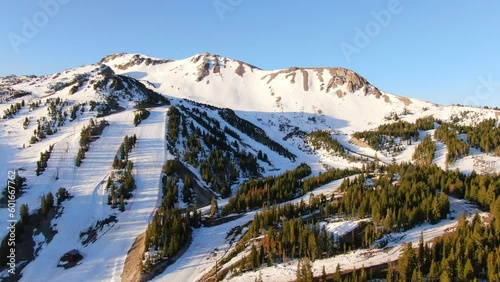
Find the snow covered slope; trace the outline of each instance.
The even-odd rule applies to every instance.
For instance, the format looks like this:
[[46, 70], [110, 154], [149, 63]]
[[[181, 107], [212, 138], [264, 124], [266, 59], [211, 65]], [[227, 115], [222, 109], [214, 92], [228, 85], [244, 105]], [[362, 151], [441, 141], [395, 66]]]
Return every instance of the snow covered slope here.
[[[362, 167], [364, 158], [390, 163], [393, 159], [375, 150], [352, 141], [352, 133], [372, 129], [389, 122], [393, 116], [411, 123], [428, 115], [444, 121], [458, 120], [461, 125], [472, 125], [488, 118], [500, 118], [500, 112], [495, 110], [455, 106], [443, 106], [428, 102], [387, 93], [371, 84], [359, 74], [341, 67], [321, 68], [292, 68], [280, 70], [264, 70], [244, 62], [212, 54], [200, 54], [181, 60], [158, 59], [138, 54], [120, 54], [107, 56], [97, 63], [44, 76], [12, 76], [0, 78], [0, 180], [3, 189], [9, 170], [17, 170], [19, 175], [26, 178], [26, 187], [17, 200], [17, 207], [27, 203], [32, 213], [41, 208], [40, 198], [49, 192], [55, 194], [60, 187], [65, 187], [73, 198], [63, 204], [63, 212], [50, 223], [57, 234], [50, 240], [39, 234], [34, 240], [41, 244], [36, 258], [27, 264], [22, 273], [24, 281], [77, 280], [82, 277], [87, 281], [118, 281], [123, 270], [126, 255], [136, 237], [145, 231], [149, 219], [161, 199], [160, 179], [162, 166], [167, 159], [179, 158], [209, 194], [210, 185], [203, 181], [201, 170], [181, 159], [186, 152], [182, 144], [188, 141], [184, 135], [176, 145], [178, 156], [170, 152], [167, 144], [169, 107], [175, 107], [205, 135], [217, 123], [226, 139], [236, 148], [257, 157], [260, 153], [269, 157], [268, 162], [261, 158], [257, 161], [259, 168], [258, 174], [264, 176], [279, 174], [304, 162], [310, 165], [315, 174], [331, 167]], [[137, 187], [124, 212], [119, 212], [108, 205], [104, 182], [114, 171], [112, 165], [124, 136], [137, 134], [138, 144], [131, 154]], [[198, 246], [205, 240], [199, 236], [216, 234], [222, 236], [199, 251], [190, 250], [164, 274], [169, 278], [199, 278], [204, 273], [187, 273], [210, 268], [205, 258], [211, 247], [229, 248], [224, 240], [226, 229], [252, 219], [251, 213], [241, 219], [213, 229], [207, 228], [194, 231], [193, 245]], [[326, 130], [353, 156], [353, 160], [322, 150], [313, 150], [303, 136], [317, 130]], [[75, 167], [75, 161], [80, 145], [80, 132], [91, 120], [106, 119], [109, 123], [100, 137], [92, 143], [81, 166]], [[498, 163], [494, 168], [500, 172], [498, 157], [473, 149], [468, 156], [451, 164], [449, 168], [471, 173], [476, 158]], [[116, 216], [117, 222], [104, 228], [94, 243], [82, 244], [81, 233], [110, 216]], [[85, 257], [77, 267], [66, 270], [57, 267], [58, 259], [70, 249], [79, 249]], [[273, 146], [238, 128], [223, 116], [230, 111], [238, 118], [253, 125], [253, 131], [261, 132]], [[52, 145], [53, 149], [45, 171], [39, 176], [35, 171], [41, 154]], [[132, 124], [138, 106], [150, 109], [150, 117], [136, 127]], [[398, 162], [410, 161], [419, 139], [394, 158]], [[444, 168], [447, 151], [445, 144], [439, 143], [434, 162]], [[232, 186], [233, 193], [240, 183], [252, 176], [240, 174]], [[203, 143], [200, 155], [207, 156], [212, 148]], [[4, 206], [0, 210], [0, 219], [8, 218], [8, 210]], [[9, 230], [1, 227], [0, 236], [4, 237]], [[195, 118], [198, 113], [207, 124]], [[275, 147], [281, 148], [286, 154], [278, 153]]]

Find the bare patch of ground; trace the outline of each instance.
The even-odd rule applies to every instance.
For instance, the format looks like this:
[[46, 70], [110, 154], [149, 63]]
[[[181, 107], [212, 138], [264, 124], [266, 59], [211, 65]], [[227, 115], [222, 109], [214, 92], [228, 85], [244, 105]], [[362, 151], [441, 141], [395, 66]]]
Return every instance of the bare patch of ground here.
[[363, 148], [370, 148], [370, 146], [365, 142], [353, 137], [353, 138], [350, 139], [349, 143], [350, 143]]
[[245, 69], [242, 62], [239, 62], [239, 66], [236, 68], [235, 73], [241, 77], [243, 77], [244, 72], [245, 74]]
[[408, 106], [413, 103], [411, 101], [409, 98], [405, 97], [398, 97], [399, 100], [403, 102], [405, 106]]
[[142, 275], [142, 255], [145, 249], [145, 233], [143, 233], [137, 237], [128, 253], [125, 261], [124, 268], [123, 272], [121, 276], [121, 282], [136, 282], [141, 281]]
[[303, 76], [303, 85], [304, 91], [308, 91], [309, 89], [309, 75], [308, 71], [304, 69], [300, 69], [301, 72]]

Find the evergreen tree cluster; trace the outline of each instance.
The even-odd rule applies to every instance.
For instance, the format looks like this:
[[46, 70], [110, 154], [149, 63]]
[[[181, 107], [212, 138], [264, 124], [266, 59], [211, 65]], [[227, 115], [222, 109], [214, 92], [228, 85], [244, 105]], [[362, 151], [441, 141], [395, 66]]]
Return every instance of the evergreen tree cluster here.
[[40, 153], [40, 159], [41, 160], [37, 161], [36, 175], [38, 176], [44, 172], [47, 166], [47, 163], [50, 158], [54, 145], [50, 145], [48, 150], [45, 151]]
[[137, 139], [136, 135], [130, 136], [126, 135], [119, 148], [119, 150], [113, 161], [113, 173], [108, 178], [106, 185], [106, 189], [108, 192], [108, 203], [114, 208], [119, 204], [120, 211], [125, 211], [125, 199], [130, 199], [132, 195], [131, 191], [135, 189], [135, 181], [132, 174], [133, 162], [129, 160], [129, 154], [136, 145]]
[[[167, 207], [173, 208], [178, 201], [178, 188], [177, 184], [180, 179], [179, 175], [175, 171], [175, 160], [168, 160], [163, 167], [162, 170], [165, 175], [162, 179], [163, 186], [163, 194], [166, 198]], [[183, 184], [181, 194], [183, 202], [187, 203], [191, 202], [193, 196], [192, 192], [193, 186], [193, 179], [187, 173], [182, 179]]]
[[236, 128], [250, 137], [256, 141], [266, 146], [272, 150], [285, 157], [295, 162], [296, 156], [281, 145], [275, 141], [268, 137], [264, 130], [256, 126], [252, 123], [248, 121], [237, 116], [233, 110], [229, 109], [220, 109], [218, 112], [220, 117], [224, 119], [227, 123]]
[[[500, 223], [497, 219], [500, 215], [499, 175], [466, 175], [456, 171], [444, 171], [437, 166], [419, 166], [411, 164], [394, 164], [383, 168], [387, 173], [374, 181], [374, 185], [366, 186], [366, 175], [361, 175], [351, 180], [345, 180], [341, 186], [342, 197], [338, 198], [334, 195], [329, 199], [322, 195], [315, 197], [311, 195], [307, 204], [302, 200], [297, 204], [274, 205], [270, 207], [265, 205], [262, 211], [257, 213], [240, 241], [228, 258], [234, 257], [253, 241], [249, 256], [241, 259], [238, 265], [240, 271], [255, 270], [264, 264], [270, 265], [276, 262], [285, 262], [289, 258], [308, 258], [312, 260], [329, 257], [339, 253], [371, 245], [386, 232], [398, 231], [411, 228], [420, 223], [427, 221], [434, 223], [447, 216], [449, 209], [448, 193], [480, 203], [493, 214], [493, 220], [487, 225], [483, 225], [478, 217], [469, 224], [462, 218], [457, 229], [460, 234], [441, 238], [431, 247], [424, 245], [422, 238], [417, 252], [406, 245], [404, 253], [410, 253], [399, 258], [399, 273], [388, 270], [388, 281], [472, 281], [476, 278], [497, 281], [500, 263], [499, 257]], [[347, 218], [364, 218], [371, 215], [372, 221], [364, 223], [354, 231], [340, 238], [336, 238], [317, 223], [333, 216]], [[342, 280], [339, 267], [338, 272], [334, 277], [335, 281], [365, 281], [370, 277], [364, 269], [345, 276]], [[263, 186], [263, 181], [256, 186], [257, 179], [251, 187]], [[263, 238], [258, 243], [254, 243], [257, 237]], [[305, 277], [300, 267], [301, 277]], [[234, 210], [227, 211], [225, 207], [223, 214]]]
[[339, 242], [335, 242], [334, 235], [321, 228], [314, 218], [310, 220], [303, 220], [302, 215], [313, 213], [315, 208], [321, 208], [323, 204], [318, 204], [320, 200], [315, 198], [313, 206], [308, 206], [304, 203], [296, 205], [286, 204], [282, 207], [276, 205], [268, 209], [264, 208], [261, 213], [257, 213], [249, 228], [248, 232], [244, 235], [244, 239], [253, 238], [263, 235], [262, 244], [265, 252], [261, 255], [267, 263], [274, 263], [276, 259], [285, 260], [288, 258], [298, 258], [307, 257], [313, 260], [320, 258], [330, 257], [341, 252], [341, 248]]
[[193, 186], [193, 181], [191, 177], [187, 175], [184, 176], [183, 180], [182, 195], [182, 199], [184, 203], [190, 203], [193, 198], [193, 190], [192, 192]]
[[500, 194], [500, 175], [496, 174], [490, 175], [481, 175], [474, 172], [470, 174], [464, 174], [457, 170], [443, 170], [436, 165], [426, 166], [417, 166], [409, 164], [403, 164], [399, 165], [390, 165], [387, 169], [389, 174], [397, 173], [401, 174], [400, 187], [407, 187], [402, 185], [406, 182], [423, 183], [427, 186], [458, 198], [468, 200], [478, 205], [483, 209], [490, 210], [490, 207]]
[[468, 141], [472, 147], [479, 148], [483, 151], [487, 153], [495, 153], [496, 156], [500, 156], [500, 127], [496, 125], [497, 120], [493, 119], [487, 119], [472, 127], [466, 127], [465, 130], [467, 133]]
[[[87, 82], [90, 75], [89, 73], [84, 73], [82, 74], [76, 74], [71, 80], [67, 81], [57, 82], [48, 86], [48, 88], [52, 93], [55, 92], [62, 90], [72, 85], [75, 85], [70, 89], [69, 94], [71, 95], [75, 93], [78, 89], [78, 88], [82, 86], [84, 82]], [[72, 89], [75, 88], [77, 89]]]
[[70, 108], [70, 121], [75, 121], [73, 120], [77, 119], [77, 113], [78, 113], [80, 109], [80, 105], [78, 104], [74, 105]]
[[[217, 119], [210, 117], [206, 111], [202, 111], [197, 108], [188, 108], [181, 105], [178, 107], [192, 119], [198, 123], [199, 125], [210, 133], [216, 141], [214, 142], [205, 142], [210, 149], [212, 147], [210, 143], [215, 143], [216, 146], [222, 149], [228, 149], [227, 140], [225, 133], [221, 129], [220, 123]], [[202, 134], [205, 136], [211, 136], [208, 134]], [[192, 130], [194, 126], [190, 126]]]
[[6, 200], [9, 194], [9, 188], [14, 189], [15, 193], [15, 195], [14, 193], [16, 200], [26, 186], [25, 181], [26, 183], [26, 178], [21, 176], [16, 172], [15, 176], [14, 181], [10, 181], [8, 180], [6, 181], [6, 185], [3, 191], [4, 200]]
[[154, 259], [158, 262], [175, 256], [189, 241], [191, 237], [192, 230], [191, 226], [198, 226], [202, 216], [195, 210], [183, 214], [178, 207], [168, 208], [162, 204], [162, 206], [156, 210], [155, 214], [146, 231], [145, 253], [151, 250], [158, 252], [157, 256], [154, 258], [148, 258], [144, 266], [143, 270], [147, 271], [151, 270], [152, 259]]
[[129, 160], [129, 154], [136, 145], [137, 141], [137, 138], [135, 134], [134, 135], [129, 137], [128, 135], [125, 136], [123, 142], [120, 144], [118, 152], [115, 156], [113, 163], [113, 167], [115, 170], [119, 169], [123, 169], [127, 167]]
[[80, 136], [80, 148], [75, 161], [75, 166], [79, 167], [85, 158], [85, 154], [90, 148], [90, 143], [98, 139], [104, 130], [109, 124], [105, 119], [101, 120], [97, 123], [91, 118], [88, 126], [84, 126], [81, 131]]
[[29, 106], [29, 110], [30, 112], [37, 108], [41, 105], [42, 101], [40, 100], [38, 100], [38, 101], [30, 103]]
[[413, 155], [413, 158], [418, 165], [429, 166], [431, 165], [434, 158], [435, 154], [437, 148], [435, 142], [433, 142], [431, 136], [427, 135], [419, 145], [417, 146]]
[[398, 183], [392, 183], [392, 176], [382, 176], [376, 180], [374, 187], [367, 187], [365, 183], [365, 179], [364, 175], [357, 177], [353, 180], [346, 179], [342, 184], [340, 188], [344, 193], [337, 206], [337, 213], [362, 219], [370, 215], [377, 230], [393, 231], [406, 230], [426, 221], [433, 223], [437, 223], [440, 219], [445, 219], [449, 211], [449, 203], [447, 195], [442, 192], [438, 194], [434, 187], [430, 186], [425, 179], [416, 179], [417, 172], [408, 170], [402, 174]]
[[338, 155], [342, 157], [346, 157], [346, 151], [340, 142], [332, 138], [330, 132], [323, 130], [319, 130], [309, 133], [306, 137], [306, 141], [308, 141], [315, 150], [322, 149], [326, 150], [332, 153], [336, 153]]
[[173, 106], [171, 108], [170, 106], [168, 113], [167, 112], [168, 117], [168, 121], [167, 126], [168, 131], [167, 140], [170, 146], [174, 147], [177, 142], [179, 135], [179, 128], [181, 121], [181, 114], [177, 107]]
[[296, 282], [313, 282], [314, 278], [312, 268], [312, 264], [308, 257], [306, 257], [298, 261], [296, 276]]
[[70, 198], [71, 197], [68, 191], [64, 187], [60, 187], [57, 192], [56, 194], [57, 202], [57, 206], [60, 206], [62, 202]]
[[[174, 170], [174, 161], [168, 160], [163, 168], [164, 176], [162, 179], [163, 186], [162, 187], [163, 196], [161, 205], [155, 212], [155, 214], [146, 231], [146, 237], [145, 252], [152, 251], [156, 251], [158, 255], [154, 259], [160, 261], [167, 259], [177, 254], [189, 241], [191, 234], [192, 228], [201, 227], [201, 215], [196, 204], [191, 208], [189, 206], [183, 214], [177, 204], [178, 202], [178, 184], [179, 179]], [[147, 271], [151, 270], [152, 258], [148, 258], [143, 269]], [[187, 175], [184, 179], [184, 187], [190, 187], [192, 181]]]
[[54, 208], [54, 197], [52, 193], [50, 192], [47, 194], [42, 196], [40, 200], [41, 204], [41, 215], [45, 217], [47, 217], [48, 214], [50, 210]]
[[25, 104], [25, 102], [23, 99], [21, 103], [17, 102], [16, 104], [11, 104], [9, 108], [5, 110], [4, 111], [3, 119], [6, 119], [11, 118], [17, 114]]
[[32, 144], [36, 143], [40, 141], [57, 132], [57, 129], [53, 130], [52, 127], [50, 120], [49, 122], [46, 117], [41, 117], [41, 118], [37, 120], [37, 127], [33, 132], [34, 134], [30, 139], [29, 143]]
[[253, 209], [274, 203], [278, 203], [293, 199], [300, 192], [299, 188], [301, 187], [301, 179], [311, 174], [311, 169], [307, 164], [303, 163], [292, 171], [287, 171], [283, 174], [279, 176], [272, 176], [264, 178], [246, 181], [237, 191], [235, 196], [231, 197], [222, 211], [223, 216], [234, 212], [243, 212], [249, 209]]
[[[226, 130], [220, 130], [221, 126], [220, 122], [216, 119], [210, 116], [206, 111], [196, 108], [191, 108], [180, 105], [173, 110], [168, 124], [169, 132], [168, 139], [174, 141], [169, 141], [169, 149], [179, 157], [181, 157], [178, 150], [174, 145], [182, 135], [182, 142], [183, 146], [182, 159], [194, 167], [199, 169], [203, 180], [210, 184], [212, 190], [220, 193], [223, 198], [230, 196], [231, 192], [231, 187], [238, 179], [238, 177], [253, 178], [258, 177], [261, 169], [258, 162], [258, 158], [253, 154], [244, 150], [239, 150], [240, 146], [236, 138], [231, 143], [228, 139], [225, 132], [233, 132], [230, 134], [238, 135], [226, 126]], [[265, 156], [260, 152], [261, 160], [265, 161]]]
[[[486, 279], [489, 281], [500, 281], [500, 231], [495, 224], [484, 224], [481, 220], [480, 216], [476, 215], [470, 223], [462, 213], [454, 232], [443, 237], [437, 238], [431, 246], [423, 243], [422, 237], [416, 250], [410, 243], [406, 245], [398, 260], [398, 273], [397, 277], [392, 277], [391, 281], [427, 281], [480, 281]], [[494, 221], [499, 220], [495, 216]]]
[[[194, 167], [198, 167], [199, 165], [200, 160], [199, 156], [202, 149], [202, 146], [201, 139], [197, 133], [195, 129], [190, 133], [189, 133], [185, 141], [184, 142], [184, 147], [183, 160], [190, 164]], [[194, 129], [194, 124], [192, 128]], [[205, 140], [205, 138], [202, 139]]]
[[172, 209], [178, 204], [179, 194], [178, 196], [179, 186], [178, 188], [179, 177], [176, 175], [172, 176], [166, 176], [162, 177], [162, 192], [164, 196], [163, 197], [163, 205], [167, 208]]
[[[363, 140], [370, 145], [373, 149], [378, 150], [382, 150], [387, 149], [388, 151], [395, 146], [395, 139], [399, 138], [403, 141], [410, 143], [412, 139], [416, 141], [419, 137], [419, 133], [417, 125], [404, 121], [398, 121], [394, 123], [384, 124], [379, 126], [376, 130], [357, 132], [352, 135], [358, 139]], [[393, 150], [398, 151], [397, 147]]]
[[[276, 262], [285, 262], [289, 258], [307, 258], [313, 260], [326, 258], [355, 249], [372, 244], [375, 239], [373, 226], [368, 223], [356, 230], [342, 237], [336, 237], [319, 224], [318, 219], [327, 217], [326, 207], [330, 202], [322, 195], [316, 197], [312, 196], [307, 205], [303, 200], [298, 204], [275, 205], [269, 208], [264, 207], [262, 212], [258, 212], [232, 254], [228, 255], [228, 258], [232, 257], [251, 241], [258, 237], [262, 237], [258, 251], [253, 244], [249, 257], [240, 260], [240, 272], [247, 269], [254, 270], [264, 264], [270, 265]], [[305, 217], [310, 218], [305, 221]]]
[[1, 91], [0, 89], [0, 102], [5, 104], [10, 101], [16, 99], [21, 98], [29, 95], [33, 93], [31, 92], [30, 92], [22, 90], [16, 90], [11, 88], [5, 87], [3, 87]]
[[148, 118], [150, 114], [150, 113], [148, 110], [144, 109], [139, 109], [139, 110], [135, 112], [134, 117], [134, 125], [137, 126], [144, 120]]
[[[63, 127], [69, 117], [70, 122], [76, 119], [79, 114], [83, 114], [85, 110], [85, 104], [78, 104], [72, 105], [68, 110], [69, 102], [58, 97], [59, 98], [50, 98], [45, 101], [45, 105], [47, 106], [47, 116], [44, 116], [37, 120], [37, 127], [34, 131], [34, 135], [30, 138], [30, 144], [33, 144], [42, 140], [58, 131], [58, 127]], [[41, 99], [36, 103], [30, 104], [30, 110], [37, 108], [41, 103]], [[23, 125], [26, 130], [29, 123], [29, 119], [25, 118]]]
[[453, 162], [462, 157], [466, 156], [469, 152], [469, 145], [465, 142], [460, 140], [458, 136], [457, 132], [454, 126], [450, 124], [444, 123], [434, 132], [434, 137], [439, 140], [446, 144], [448, 149], [448, 153], [445, 161], [449, 164]]
[[359, 169], [354, 168], [352, 169], [331, 169], [323, 173], [321, 173], [317, 176], [307, 178], [302, 181], [302, 193], [304, 194], [313, 190], [321, 186], [331, 182], [337, 180], [359, 173], [361, 173]]
[[[211, 188], [215, 191], [219, 191], [223, 198], [230, 196], [231, 191], [230, 187], [238, 178], [238, 170], [236, 164], [231, 159], [231, 154], [228, 152], [225, 153], [221, 150], [211, 150], [209, 156], [203, 160], [200, 166], [200, 170], [202, 178], [204, 181], [211, 184]], [[249, 154], [249, 159], [254, 162], [252, 167], [256, 170], [257, 166], [256, 159], [253, 155]], [[241, 169], [245, 168], [244, 162], [240, 162]], [[257, 171], [252, 171], [253, 176], [257, 174]], [[242, 161], [246, 161], [245, 157]]]
[[137, 102], [137, 106], [141, 107], [148, 106], [170, 105], [170, 101], [162, 95], [148, 88], [144, 84], [137, 80], [127, 76], [121, 75], [112, 75], [108, 74], [105, 74], [105, 78], [101, 81], [102, 85], [107, 85], [111, 80], [111, 84], [110, 88], [112, 88], [111, 92], [119, 91], [123, 91], [125, 95], [132, 96], [136, 93], [140, 93], [144, 95], [143, 99]]
[[241, 138], [237, 132], [226, 126], [224, 126], [224, 131], [225, 133], [239, 141], [241, 141]]
[[425, 117], [417, 119], [415, 123], [418, 129], [423, 131], [435, 129], [434, 128], [436, 120], [433, 116], [428, 116], [426, 117]]

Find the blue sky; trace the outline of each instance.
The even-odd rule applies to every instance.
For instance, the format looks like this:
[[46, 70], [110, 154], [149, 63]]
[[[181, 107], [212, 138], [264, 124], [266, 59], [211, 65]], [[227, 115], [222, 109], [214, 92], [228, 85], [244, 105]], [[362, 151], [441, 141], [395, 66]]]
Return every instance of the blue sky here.
[[316, 1], [213, 0], [203, 1], [197, 0], [167, 1], [27, 0], [23, 1], [0, 1], [0, 76], [11, 74], [50, 74], [64, 69], [97, 62], [106, 55], [117, 52], [141, 53], [162, 58], [179, 59], [206, 52], [214, 53], [242, 60], [264, 69], [279, 69], [294, 66], [312, 67], [325, 66], [342, 66], [358, 72], [372, 83], [386, 92], [447, 104], [453, 103], [500, 106], [500, 1], [427, 1], [423, 0], [345, 1], [320, 0]]

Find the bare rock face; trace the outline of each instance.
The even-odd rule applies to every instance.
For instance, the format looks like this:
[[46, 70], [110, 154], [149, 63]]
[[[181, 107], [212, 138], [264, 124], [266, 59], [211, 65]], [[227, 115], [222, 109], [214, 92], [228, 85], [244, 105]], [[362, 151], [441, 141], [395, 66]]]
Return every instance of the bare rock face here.
[[162, 64], [172, 62], [172, 60], [164, 59], [155, 59], [137, 54], [131, 56], [131, 55], [123, 53], [117, 53], [110, 55], [101, 59], [100, 64], [106, 64], [111, 62], [114, 60], [121, 58], [130, 57], [126, 63], [118, 64], [113, 65], [121, 70], [126, 70], [131, 67], [143, 64], [147, 66], [152, 65]]
[[[377, 98], [381, 98], [382, 94], [377, 88], [369, 83], [365, 78], [350, 70], [343, 68], [302, 68], [292, 67], [292, 68], [276, 71], [261, 78], [262, 80], [267, 79], [267, 84], [269, 84], [278, 77], [282, 75], [294, 85], [297, 73], [300, 71], [303, 77], [303, 87], [304, 91], [310, 91], [310, 79], [317, 79], [320, 86], [320, 91], [324, 91], [327, 93], [334, 90], [338, 97], [343, 97], [343, 92], [352, 93], [361, 91], [366, 95], [373, 95]], [[317, 72], [315, 76], [310, 76], [309, 71]], [[346, 92], [337, 88], [342, 86], [345, 86]], [[325, 87], [325, 81], [328, 80], [328, 81]]]
[[239, 62], [239, 64], [235, 71], [235, 73], [241, 77], [243, 77], [244, 73], [245, 73], [245, 69], [243, 65], [243, 62]]

